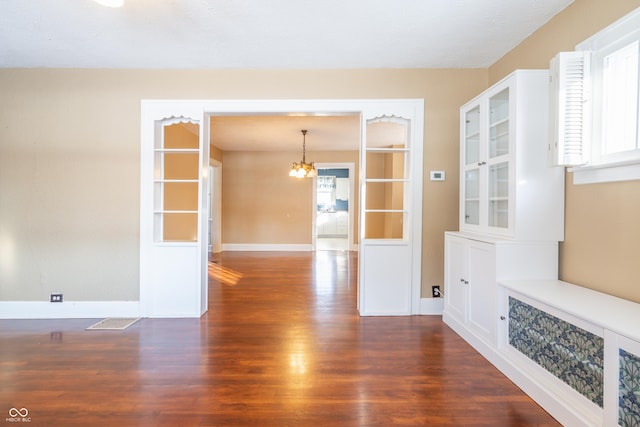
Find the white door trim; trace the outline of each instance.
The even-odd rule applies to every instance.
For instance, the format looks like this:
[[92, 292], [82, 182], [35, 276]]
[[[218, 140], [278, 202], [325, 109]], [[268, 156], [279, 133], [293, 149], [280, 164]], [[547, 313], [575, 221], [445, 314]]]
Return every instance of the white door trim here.
[[[361, 129], [362, 134], [360, 158], [359, 243], [359, 281], [359, 285], [358, 308], [361, 315], [379, 316], [421, 314], [422, 213], [424, 108], [424, 100], [388, 100], [372, 107], [361, 114]], [[404, 199], [406, 204], [404, 209], [408, 209], [402, 239], [365, 239], [364, 230], [366, 226], [364, 218], [367, 204], [364, 189], [366, 182], [363, 177], [367, 175], [367, 130], [369, 121], [404, 121], [408, 125], [407, 136], [409, 155], [408, 173]]]
[[[354, 233], [353, 229], [355, 216], [354, 214], [355, 210], [353, 201], [355, 200], [357, 195], [355, 192], [355, 162], [316, 162], [315, 165], [316, 169], [349, 169], [349, 190], [348, 225], [348, 249], [351, 251], [357, 250], [354, 244]], [[318, 178], [314, 178], [314, 188], [312, 200], [312, 211], [314, 214], [312, 217], [312, 246], [315, 251], [316, 247], [316, 241], [317, 237], [316, 226], [316, 209], [317, 199], [316, 201], [317, 192], [315, 188], [316, 180]]]
[[210, 189], [211, 193], [211, 204], [210, 209], [212, 221], [211, 228], [211, 253], [217, 253], [221, 252], [222, 248], [221, 232], [222, 228], [221, 217], [222, 219], [222, 163], [214, 159], [210, 159], [209, 164], [211, 168], [213, 188]]

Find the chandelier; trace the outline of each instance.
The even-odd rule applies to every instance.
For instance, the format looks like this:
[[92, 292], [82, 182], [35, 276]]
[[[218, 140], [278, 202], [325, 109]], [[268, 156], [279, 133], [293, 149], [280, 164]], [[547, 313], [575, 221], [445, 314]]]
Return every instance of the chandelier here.
[[302, 161], [299, 163], [294, 162], [291, 170], [289, 176], [293, 177], [302, 178], [306, 177], [308, 178], [315, 177], [317, 173], [313, 162], [307, 164], [305, 160], [306, 142], [306, 136], [307, 130], [302, 130], [303, 138], [303, 144]]

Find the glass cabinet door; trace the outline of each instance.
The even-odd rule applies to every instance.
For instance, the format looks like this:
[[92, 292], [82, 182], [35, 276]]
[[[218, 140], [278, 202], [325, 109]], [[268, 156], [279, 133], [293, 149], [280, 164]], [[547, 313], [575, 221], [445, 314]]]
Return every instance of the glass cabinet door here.
[[461, 209], [461, 228], [470, 231], [507, 233], [513, 222], [510, 211], [512, 207], [511, 192], [509, 181], [513, 167], [510, 163], [512, 159], [512, 131], [510, 123], [510, 86], [506, 86], [469, 104], [466, 110], [462, 110], [461, 147], [462, 168]]
[[465, 164], [469, 165], [478, 163], [480, 158], [480, 107], [478, 106], [466, 113], [465, 122]]
[[466, 171], [465, 175], [464, 214], [464, 223], [472, 225], [479, 225], [480, 201], [479, 195], [480, 189], [480, 178], [479, 169], [477, 168]]
[[481, 121], [480, 116], [480, 106], [476, 106], [465, 113], [464, 144], [465, 171], [464, 184], [464, 202], [462, 206], [464, 210], [464, 223], [471, 225], [479, 225], [480, 203], [480, 125]]
[[488, 183], [489, 191], [488, 204], [488, 225], [492, 227], [508, 228], [509, 224], [509, 162], [503, 162], [501, 163], [489, 166]]
[[489, 150], [488, 155], [489, 159], [498, 157], [509, 154], [509, 88], [507, 88], [490, 98], [489, 103]]
[[509, 165], [510, 143], [509, 114], [509, 87], [489, 98], [488, 149], [488, 186], [487, 225], [490, 227], [509, 228]]

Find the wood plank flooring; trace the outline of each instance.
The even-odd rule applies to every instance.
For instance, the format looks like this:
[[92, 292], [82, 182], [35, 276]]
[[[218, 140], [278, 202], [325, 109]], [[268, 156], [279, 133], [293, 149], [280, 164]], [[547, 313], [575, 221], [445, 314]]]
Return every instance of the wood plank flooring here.
[[314, 253], [223, 253], [211, 267], [209, 312], [200, 319], [143, 319], [124, 331], [84, 331], [97, 319], [49, 320], [0, 320], [0, 425], [28, 425], [8, 421], [10, 408], [27, 408], [30, 426], [489, 426], [554, 426], [559, 424], [454, 333], [436, 316], [359, 318], [356, 308], [357, 258], [354, 252], [321, 251]]

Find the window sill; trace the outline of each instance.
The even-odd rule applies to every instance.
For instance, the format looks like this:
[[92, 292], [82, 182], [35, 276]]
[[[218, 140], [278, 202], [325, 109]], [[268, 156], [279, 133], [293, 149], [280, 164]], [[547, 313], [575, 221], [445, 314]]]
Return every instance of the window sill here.
[[610, 182], [636, 180], [640, 180], [640, 159], [633, 160], [614, 163], [595, 165], [589, 165], [571, 168], [569, 170], [573, 175], [573, 182], [575, 185]]

